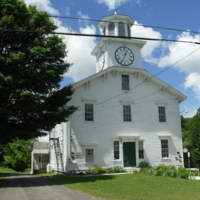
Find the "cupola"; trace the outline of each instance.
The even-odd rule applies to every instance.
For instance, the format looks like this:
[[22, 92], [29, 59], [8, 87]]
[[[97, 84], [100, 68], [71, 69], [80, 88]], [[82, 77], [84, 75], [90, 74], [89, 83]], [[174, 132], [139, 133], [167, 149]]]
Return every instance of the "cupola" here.
[[[93, 50], [92, 53], [96, 58], [96, 73], [109, 67], [123, 67], [138, 68], [142, 68], [141, 55], [141, 48], [145, 45], [145, 41], [139, 40], [131, 39], [131, 28], [134, 24], [134, 21], [129, 16], [123, 15], [116, 14], [109, 16], [105, 17], [100, 21], [99, 26], [103, 33], [102, 39], [98, 43]], [[112, 37], [103, 37], [105, 36], [114, 36]]]
[[121, 15], [115, 14], [116, 15], [108, 16], [102, 19], [99, 25], [99, 26], [102, 30], [103, 31], [103, 35], [115, 36], [130, 37], [131, 35], [131, 27], [134, 23], [134, 22], [131, 18], [131, 17], [125, 15]]

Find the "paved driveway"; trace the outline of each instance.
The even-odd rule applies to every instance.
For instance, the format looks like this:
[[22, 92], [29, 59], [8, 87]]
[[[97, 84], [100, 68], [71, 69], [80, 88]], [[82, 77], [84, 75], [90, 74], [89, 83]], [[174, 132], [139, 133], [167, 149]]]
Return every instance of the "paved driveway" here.
[[83, 194], [79, 192], [73, 191], [65, 187], [61, 186], [50, 180], [49, 179], [35, 176], [26, 174], [12, 174], [14, 175], [7, 176], [0, 184], [0, 200], [97, 200], [97, 198], [92, 197], [86, 194]]

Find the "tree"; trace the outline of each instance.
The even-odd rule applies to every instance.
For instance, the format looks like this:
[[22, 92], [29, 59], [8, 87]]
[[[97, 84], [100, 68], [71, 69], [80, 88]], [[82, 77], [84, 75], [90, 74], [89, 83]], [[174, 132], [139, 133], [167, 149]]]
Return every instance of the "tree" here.
[[1, 137], [0, 144], [4, 144], [10, 141], [14, 138], [20, 138], [27, 139], [45, 135], [56, 125], [66, 120], [68, 116], [74, 112], [76, 108], [73, 106], [66, 106], [73, 92], [71, 86], [60, 88], [59, 82], [63, 79], [63, 75], [71, 65], [64, 60], [67, 54], [65, 45], [59, 36], [50, 34], [57, 28], [54, 24], [53, 21], [45, 12], [39, 11], [33, 6], [27, 7], [23, 1], [17, 0], [0, 0], [0, 131]]
[[31, 159], [31, 154], [29, 146], [30, 145], [29, 142], [21, 139], [15, 139], [13, 140], [7, 144], [5, 146], [3, 150], [4, 156], [4, 163], [3, 161], [4, 166], [8, 167], [17, 171], [23, 171], [27, 168], [30, 167]]
[[199, 167], [200, 169], [200, 109], [199, 107], [195, 116], [191, 118], [183, 118], [182, 116], [182, 123], [183, 141], [184, 147], [186, 147], [189, 151], [191, 154], [192, 167]]
[[200, 107], [197, 111], [196, 115], [191, 119], [190, 132], [191, 132], [190, 136], [191, 142], [192, 140], [191, 144], [192, 148], [191, 149], [191, 158], [193, 162], [194, 162], [196, 167], [200, 168]]

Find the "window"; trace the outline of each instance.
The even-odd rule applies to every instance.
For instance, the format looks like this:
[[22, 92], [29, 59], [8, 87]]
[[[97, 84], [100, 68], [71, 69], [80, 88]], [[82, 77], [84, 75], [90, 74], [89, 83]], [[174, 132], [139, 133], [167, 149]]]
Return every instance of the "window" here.
[[94, 120], [93, 111], [93, 104], [85, 104], [85, 121], [93, 121]]
[[138, 143], [139, 149], [139, 153], [138, 151], [139, 157], [139, 159], [143, 159], [144, 157], [144, 152], [143, 141], [139, 141]]
[[125, 24], [123, 22], [119, 22], [119, 36], [125, 36]]
[[86, 162], [93, 162], [94, 160], [94, 150], [92, 149], [86, 149], [85, 152], [85, 158]]
[[122, 78], [122, 90], [129, 90], [130, 89], [129, 84], [129, 75], [123, 75], [121, 76]]
[[114, 144], [114, 158], [115, 160], [119, 159], [120, 155], [119, 157], [119, 141], [114, 141], [113, 146]]
[[166, 115], [165, 106], [159, 106], [158, 109], [159, 118], [159, 122], [166, 122]]
[[109, 35], [114, 35], [114, 32], [115, 26], [114, 22], [110, 22], [108, 26]]
[[123, 105], [123, 120], [126, 122], [130, 122], [131, 120], [131, 106], [129, 105]]
[[104, 26], [103, 31], [103, 35], [106, 35], [106, 30]]
[[169, 156], [168, 140], [164, 139], [166, 140], [161, 140], [161, 154], [162, 158], [168, 158]]
[[131, 35], [130, 30], [130, 26], [128, 24], [128, 37], [132, 36]]

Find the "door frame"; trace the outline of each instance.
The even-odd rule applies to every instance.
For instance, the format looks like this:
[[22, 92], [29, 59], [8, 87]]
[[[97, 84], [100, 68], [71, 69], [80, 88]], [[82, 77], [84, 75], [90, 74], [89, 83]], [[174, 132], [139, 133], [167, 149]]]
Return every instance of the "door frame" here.
[[138, 165], [139, 160], [138, 155], [138, 143], [140, 136], [141, 135], [136, 135], [132, 136], [121, 136], [119, 137], [121, 141], [121, 152], [122, 164], [123, 168], [135, 168], [133, 167], [125, 167], [124, 164], [124, 157], [123, 148], [123, 144], [127, 142], [134, 142], [135, 144], [135, 149], [136, 161], [136, 165], [135, 167], [139, 166]]
[[[122, 146], [123, 153], [122, 151], [123, 159], [123, 167], [126, 168], [130, 168], [138, 166], [137, 165], [137, 142], [135, 141], [123, 141]], [[135, 149], [135, 166], [125, 166], [124, 157], [124, 143], [134, 143]], [[131, 155], [133, 155], [132, 153]]]

